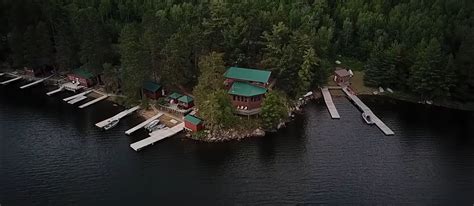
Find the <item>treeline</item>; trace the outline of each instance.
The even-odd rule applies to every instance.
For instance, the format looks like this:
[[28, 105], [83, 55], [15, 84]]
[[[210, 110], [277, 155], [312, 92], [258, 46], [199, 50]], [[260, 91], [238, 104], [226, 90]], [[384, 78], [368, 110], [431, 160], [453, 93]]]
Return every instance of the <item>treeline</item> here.
[[224, 0], [181, 1], [175, 0], [46, 0], [42, 1], [26, 0], [3, 0], [1, 4], [1, 37], [0, 58], [15, 67], [50, 65], [59, 70], [69, 70], [82, 67], [98, 74], [102, 73], [106, 84], [117, 85], [120, 79], [123, 92], [130, 96], [136, 96], [143, 80], [155, 79], [170, 87], [180, 87], [193, 88], [198, 82], [200, 57], [213, 52], [223, 53], [224, 64], [270, 69], [278, 82], [277, 86], [291, 97], [299, 95], [314, 87], [325, 83], [335, 60], [345, 56], [365, 63], [366, 83], [372, 86], [382, 86], [418, 94], [423, 98], [455, 98], [461, 100], [474, 100], [473, 40], [474, 36], [473, 4], [471, 0], [444, 0], [426, 1], [404, 0], [255, 0], [250, 1]]

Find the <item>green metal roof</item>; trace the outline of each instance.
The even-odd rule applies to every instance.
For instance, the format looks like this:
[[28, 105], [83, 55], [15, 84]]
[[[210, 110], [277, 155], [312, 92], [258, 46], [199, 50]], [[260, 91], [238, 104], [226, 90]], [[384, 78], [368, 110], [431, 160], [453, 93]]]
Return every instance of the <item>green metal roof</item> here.
[[182, 95], [178, 93], [175, 92], [170, 95], [168, 97], [173, 99], [177, 99], [181, 97]]
[[183, 96], [181, 96], [178, 100], [178, 101], [186, 103], [189, 103], [193, 101], [193, 98], [189, 96], [185, 95]]
[[248, 83], [238, 82], [234, 82], [232, 86], [229, 90], [228, 93], [234, 95], [244, 96], [248, 97], [255, 96], [259, 95], [264, 94], [267, 92], [267, 89], [262, 87], [256, 86]]
[[224, 75], [227, 78], [237, 79], [241, 80], [257, 82], [266, 83], [269, 81], [269, 76], [270, 78], [271, 72], [269, 71], [252, 69], [236, 67], [230, 67], [226, 72]]
[[162, 88], [163, 87], [159, 84], [151, 81], [147, 81], [143, 84], [143, 88], [147, 90], [152, 92], [156, 92]]
[[93, 73], [82, 68], [78, 68], [80, 69], [76, 69], [73, 71], [74, 73], [75, 74], [84, 78], [85, 78], [89, 79], [94, 77]]
[[189, 115], [189, 114], [185, 116], [185, 121], [187, 121], [193, 124], [193, 125], [197, 125], [201, 123], [202, 121], [202, 120], [192, 115]]

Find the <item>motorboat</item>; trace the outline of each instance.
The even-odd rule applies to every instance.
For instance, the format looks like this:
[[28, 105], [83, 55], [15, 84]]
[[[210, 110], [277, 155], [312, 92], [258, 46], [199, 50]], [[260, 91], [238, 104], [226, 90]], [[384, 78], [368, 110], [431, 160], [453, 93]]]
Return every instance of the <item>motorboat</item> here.
[[147, 128], [148, 131], [151, 132], [162, 129], [166, 127], [167, 126], [163, 124], [160, 124], [156, 125], [152, 127]]
[[374, 124], [374, 122], [372, 120], [370, 115], [365, 113], [364, 111], [362, 114], [362, 117], [366, 123], [370, 125]]
[[116, 126], [119, 122], [120, 121], [116, 119], [114, 120], [113, 120], [106, 125], [104, 127], [105, 130], [108, 130]]
[[154, 120], [149, 123], [145, 126], [145, 129], [149, 130], [154, 127], [158, 124], [159, 124], [160, 120], [158, 119], [156, 120]]

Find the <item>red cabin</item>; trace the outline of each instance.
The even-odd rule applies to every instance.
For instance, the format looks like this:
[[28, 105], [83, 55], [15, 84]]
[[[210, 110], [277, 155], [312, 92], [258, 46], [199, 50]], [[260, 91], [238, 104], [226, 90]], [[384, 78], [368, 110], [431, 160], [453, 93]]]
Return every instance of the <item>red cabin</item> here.
[[226, 79], [225, 83], [228, 89], [228, 93], [230, 97], [232, 103], [235, 108], [235, 113], [243, 115], [252, 115], [260, 113], [261, 109], [261, 104], [264, 98], [267, 91], [267, 87], [269, 84], [269, 80], [271, 73], [270, 71], [243, 68], [235, 67], [230, 67], [224, 75]]
[[143, 93], [147, 98], [156, 100], [157, 99], [161, 97], [163, 92], [162, 86], [160, 84], [150, 81], [148, 81], [144, 83], [143, 88]]
[[204, 128], [203, 123], [203, 121], [195, 116], [187, 114], [184, 119], [185, 124], [185, 128], [190, 131], [195, 132], [197, 132], [203, 129]]
[[76, 69], [71, 73], [67, 75], [69, 80], [75, 82], [79, 82], [81, 86], [90, 87], [96, 84], [95, 75], [94, 75], [90, 72], [84, 69]]
[[179, 107], [183, 108], [184, 109], [188, 109], [193, 107], [194, 105], [194, 101], [192, 97], [185, 95], [182, 96], [177, 99]]

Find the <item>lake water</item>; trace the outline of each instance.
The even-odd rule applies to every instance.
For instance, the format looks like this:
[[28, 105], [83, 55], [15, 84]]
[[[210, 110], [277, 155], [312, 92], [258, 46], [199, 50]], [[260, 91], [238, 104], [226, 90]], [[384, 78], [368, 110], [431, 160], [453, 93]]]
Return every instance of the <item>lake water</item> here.
[[335, 104], [341, 116], [341, 120], [332, 120], [322, 102], [313, 103], [307, 106], [304, 114], [296, 117], [295, 121], [284, 130], [266, 137], [234, 142], [215, 144], [196, 142], [177, 135], [136, 153], [128, 145], [145, 137], [145, 131], [129, 137], [123, 132], [141, 121], [138, 117], [132, 116], [122, 120], [118, 126], [109, 131], [101, 131], [93, 125], [121, 110], [108, 102], [102, 102], [83, 110], [65, 103], [60, 99], [68, 95], [64, 93], [53, 97], [46, 97], [44, 88], [40, 87], [23, 91], [15, 88], [22, 84], [18, 83], [0, 87], [0, 202], [1, 206], [20, 205], [145, 205], [191, 204], [204, 205], [284, 205], [328, 203], [333, 204], [433, 204], [470, 205], [474, 203], [474, 113], [425, 106], [371, 97], [362, 99], [395, 132], [396, 136], [384, 136], [377, 127], [364, 124], [359, 112], [345, 97], [335, 97]]

